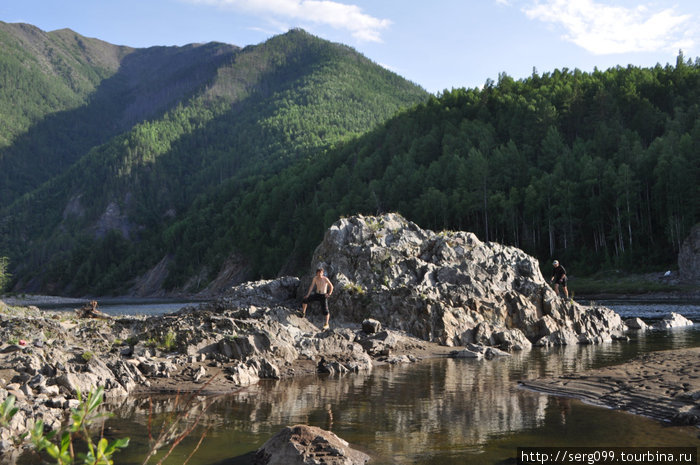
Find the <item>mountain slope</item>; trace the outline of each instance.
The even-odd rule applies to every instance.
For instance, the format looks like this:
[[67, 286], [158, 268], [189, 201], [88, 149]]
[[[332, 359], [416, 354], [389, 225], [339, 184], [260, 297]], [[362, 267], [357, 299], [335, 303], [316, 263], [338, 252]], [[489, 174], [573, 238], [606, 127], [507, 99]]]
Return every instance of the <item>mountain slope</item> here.
[[515, 81], [506, 75], [483, 89], [456, 89], [402, 113], [362, 136], [338, 146], [320, 160], [302, 161], [244, 191], [231, 184], [197, 200], [188, 213], [177, 220], [165, 236], [164, 246], [176, 257], [170, 285], [179, 286], [195, 273], [191, 263], [218, 263], [222, 252], [236, 247], [253, 267], [253, 276], [271, 277], [281, 272], [305, 270], [315, 246], [322, 240], [324, 230], [341, 216], [397, 212], [429, 229], [473, 230], [480, 238], [517, 246], [547, 262], [558, 257], [575, 276], [613, 267], [641, 271], [673, 267], [682, 240], [700, 219], [700, 104], [700, 61], [686, 63], [681, 55], [676, 66], [648, 68], [622, 67], [592, 73], [564, 70]]
[[[298, 29], [258, 45], [235, 50], [217, 43], [181, 48], [157, 48], [133, 51], [112, 79], [115, 84], [108, 94], [127, 100], [114, 112], [106, 112], [105, 119], [129, 123], [130, 110], [146, 98], [158, 103], [162, 94], [179, 98], [146, 107], [165, 109], [161, 116], [152, 117], [101, 143], [95, 144], [68, 168], [0, 212], [0, 251], [7, 250], [13, 262], [17, 288], [46, 292], [103, 293], [123, 287], [133, 277], [158, 263], [164, 257], [164, 235], [175, 220], [190, 208], [195, 197], [217, 191], [223, 184], [242, 191], [300, 159], [314, 159], [340, 140], [365, 131], [390, 117], [398, 110], [426, 99], [427, 92], [373, 63], [347, 47], [318, 39]], [[154, 64], [168, 63], [188, 53], [212, 65], [210, 71], [173, 66], [172, 80], [148, 79], [163, 74]], [[163, 92], [163, 83], [171, 84], [172, 91]], [[195, 269], [206, 264], [196, 262]]]
[[6, 205], [68, 168], [93, 147], [103, 143], [141, 121], [161, 114], [214, 78], [216, 71], [223, 61], [228, 60], [237, 48], [222, 44], [193, 45], [184, 47], [157, 47], [138, 49], [116, 46], [98, 40], [83, 37], [67, 29], [46, 33], [30, 25], [0, 23], [0, 72], [6, 83], [0, 89], [0, 120], [3, 125], [0, 144], [0, 205]]

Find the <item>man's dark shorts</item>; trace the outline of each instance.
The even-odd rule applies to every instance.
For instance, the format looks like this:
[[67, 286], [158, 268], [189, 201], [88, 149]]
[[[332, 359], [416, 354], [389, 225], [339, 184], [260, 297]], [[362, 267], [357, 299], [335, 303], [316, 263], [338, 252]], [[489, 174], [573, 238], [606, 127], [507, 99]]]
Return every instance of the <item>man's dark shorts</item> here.
[[555, 284], [559, 284], [563, 286], [567, 286], [567, 283], [568, 279], [564, 277], [555, 282]]
[[304, 299], [301, 301], [306, 304], [316, 301], [321, 302], [323, 310], [323, 314], [325, 315], [329, 314], [328, 299], [328, 295], [319, 293], [315, 293]]

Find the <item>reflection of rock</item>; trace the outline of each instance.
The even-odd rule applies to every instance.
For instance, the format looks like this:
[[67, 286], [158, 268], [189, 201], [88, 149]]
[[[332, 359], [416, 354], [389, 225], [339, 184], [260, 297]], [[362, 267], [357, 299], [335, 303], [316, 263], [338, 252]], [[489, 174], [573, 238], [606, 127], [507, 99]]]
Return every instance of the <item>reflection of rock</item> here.
[[266, 442], [257, 452], [254, 461], [254, 465], [297, 465], [317, 464], [340, 465], [357, 465], [364, 464], [369, 461], [369, 456], [359, 451], [350, 448], [348, 443], [331, 432], [313, 426], [297, 425], [285, 428]]
[[684, 241], [679, 252], [678, 259], [679, 272], [682, 280], [690, 282], [700, 283], [700, 223], [692, 227], [690, 234]]
[[[420, 338], [448, 345], [464, 345], [471, 342], [494, 344], [496, 336], [511, 349], [528, 348], [520, 334], [504, 332], [517, 330], [533, 342], [559, 331], [561, 336], [548, 337], [545, 345], [583, 342], [587, 343], [608, 341], [622, 334], [626, 328], [618, 315], [605, 307], [587, 307], [558, 298], [541, 275], [537, 261], [517, 248], [480, 241], [474, 234], [466, 232], [434, 232], [422, 229], [397, 214], [388, 214], [378, 217], [353, 217], [340, 220], [331, 227], [314, 253], [313, 264], [325, 266], [328, 276], [337, 284], [334, 317], [358, 323], [369, 317], [378, 321], [385, 327], [401, 330]], [[302, 280], [302, 289], [309, 285]]]
[[[392, 457], [397, 451], [406, 456], [426, 454], [437, 448], [463, 447], [467, 443], [475, 449], [507, 431], [511, 432], [528, 431], [542, 424], [551, 398], [513, 387], [516, 379], [538, 378], [544, 373], [553, 376], [587, 370], [595, 363], [598, 347], [577, 345], [544, 349], [546, 357], [532, 356], [528, 353], [518, 353], [486, 362], [466, 359], [434, 359], [411, 365], [399, 365], [367, 371], [329, 381], [306, 377], [260, 383], [221, 398], [208, 410], [201, 427], [235, 423], [237, 428], [252, 435], [260, 445], [278, 431], [270, 426], [306, 423], [324, 426], [327, 415], [327, 405], [332, 405], [333, 425], [371, 425], [372, 435], [363, 435], [362, 450], [372, 451], [373, 463], [392, 463]], [[118, 416], [129, 418], [147, 428], [149, 403], [145, 398], [137, 408], [127, 402], [115, 410]], [[207, 438], [207, 447], [224, 449], [230, 440], [227, 435]], [[619, 343], [604, 348], [611, 357], [619, 357], [628, 349]], [[168, 411], [171, 406], [154, 400], [154, 411]], [[359, 440], [332, 429], [346, 440], [359, 445]]]

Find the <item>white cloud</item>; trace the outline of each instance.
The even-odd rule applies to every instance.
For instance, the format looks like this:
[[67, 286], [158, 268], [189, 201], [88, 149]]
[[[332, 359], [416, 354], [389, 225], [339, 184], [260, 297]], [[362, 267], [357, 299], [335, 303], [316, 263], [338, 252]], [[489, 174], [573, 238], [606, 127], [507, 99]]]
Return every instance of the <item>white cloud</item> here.
[[633, 8], [597, 3], [592, 0], [538, 0], [534, 5], [525, 8], [524, 12], [529, 18], [560, 25], [567, 31], [563, 38], [597, 55], [631, 52], [644, 52], [688, 48], [693, 45], [691, 30], [693, 23], [690, 15], [677, 13], [673, 8], [653, 11], [649, 7], [642, 5]]
[[381, 42], [381, 31], [391, 24], [390, 20], [376, 18], [365, 13], [356, 5], [341, 3], [329, 0], [186, 0], [192, 3], [205, 4], [228, 8], [263, 16], [269, 19], [276, 18], [284, 18], [290, 20], [298, 20], [327, 25], [337, 29], [348, 30], [358, 41]]

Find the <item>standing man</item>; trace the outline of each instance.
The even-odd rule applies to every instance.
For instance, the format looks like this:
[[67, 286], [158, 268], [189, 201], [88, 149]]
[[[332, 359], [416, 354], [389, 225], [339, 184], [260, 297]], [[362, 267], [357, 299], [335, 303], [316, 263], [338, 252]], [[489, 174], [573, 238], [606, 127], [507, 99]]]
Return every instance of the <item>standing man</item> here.
[[568, 300], [568, 295], [567, 280], [566, 271], [563, 266], [559, 264], [558, 260], [554, 260], [553, 263], [554, 270], [553, 271], [553, 275], [550, 281], [554, 283], [554, 288], [555, 292], [559, 297], [559, 285], [561, 284], [565, 296]]
[[[324, 271], [322, 267], [319, 267], [316, 271], [316, 273], [308, 290], [302, 301], [301, 318], [305, 317], [306, 310], [308, 303], [315, 301], [321, 302], [323, 308], [323, 312], [325, 316], [325, 325], [323, 326], [323, 330], [329, 329], [329, 315], [328, 298], [332, 293], [334, 288], [330, 280], [324, 275]], [[315, 293], [311, 293], [315, 287]]]

